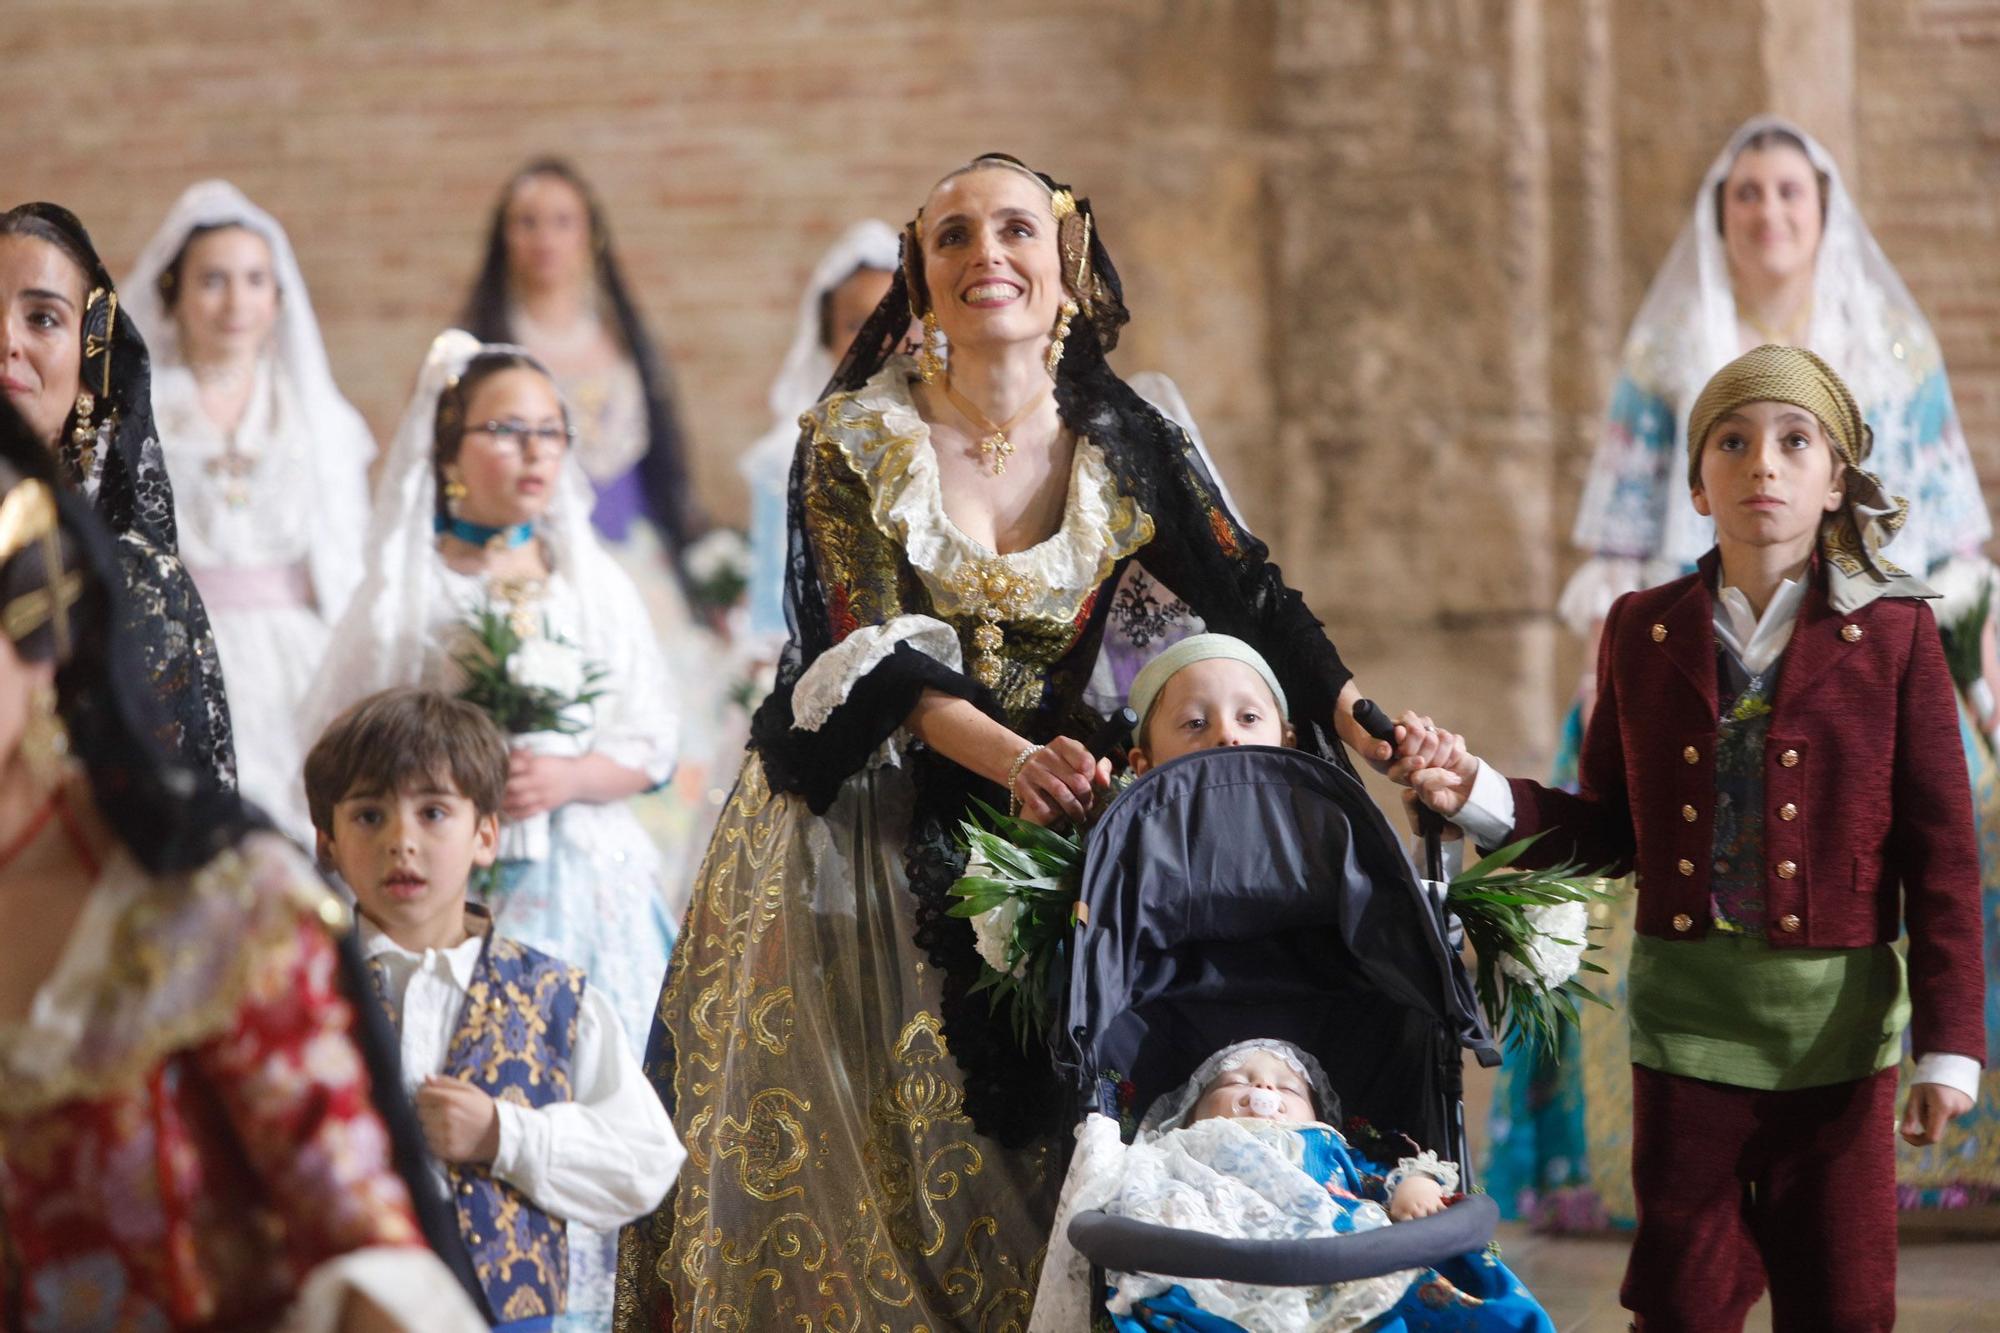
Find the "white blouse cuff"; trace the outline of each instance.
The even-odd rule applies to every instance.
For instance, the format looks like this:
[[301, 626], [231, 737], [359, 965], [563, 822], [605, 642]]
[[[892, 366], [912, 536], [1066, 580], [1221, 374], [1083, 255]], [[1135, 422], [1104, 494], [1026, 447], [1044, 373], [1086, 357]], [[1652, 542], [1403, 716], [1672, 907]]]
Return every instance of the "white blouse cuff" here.
[[1479, 847], [1491, 850], [1505, 845], [1516, 820], [1516, 807], [1508, 780], [1483, 760], [1479, 760], [1477, 774], [1464, 804], [1453, 821], [1469, 839]]
[[344, 1254], [319, 1265], [308, 1274], [299, 1294], [279, 1326], [280, 1333], [332, 1333], [340, 1327], [349, 1297], [357, 1293], [363, 1295], [409, 1333], [481, 1333], [489, 1327], [444, 1264], [427, 1249], [415, 1246], [372, 1246]]
[[1981, 1072], [1981, 1064], [1971, 1057], [1952, 1053], [1932, 1053], [1921, 1055], [1917, 1058], [1910, 1084], [1929, 1083], [1938, 1084], [1961, 1092], [1977, 1104], [1980, 1099], [1979, 1083]]
[[962, 650], [956, 631], [942, 620], [922, 615], [903, 615], [881, 624], [860, 627], [822, 654], [805, 670], [793, 692], [794, 729], [816, 733], [840, 705], [845, 703], [856, 683], [887, 659], [904, 642], [954, 671], [963, 670]]

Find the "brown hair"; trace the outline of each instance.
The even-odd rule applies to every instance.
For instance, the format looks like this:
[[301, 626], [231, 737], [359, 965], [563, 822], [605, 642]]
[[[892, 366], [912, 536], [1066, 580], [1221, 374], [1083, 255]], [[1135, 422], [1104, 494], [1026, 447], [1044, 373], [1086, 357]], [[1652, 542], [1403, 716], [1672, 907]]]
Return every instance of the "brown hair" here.
[[[155, 286], [164, 308], [170, 312], [176, 308], [181, 294], [186, 262], [189, 252], [196, 242], [209, 235], [230, 230], [241, 230], [265, 240], [260, 232], [243, 222], [231, 222], [198, 225], [190, 230], [168, 264], [156, 277]], [[275, 261], [272, 266], [272, 282], [276, 284]]]
[[476, 706], [436, 691], [405, 687], [378, 692], [347, 709], [327, 727], [306, 758], [304, 776], [310, 815], [316, 831], [332, 836], [334, 806], [352, 796], [393, 793], [415, 782], [434, 781], [445, 775], [482, 817], [499, 811], [508, 776], [509, 756], [505, 740], [492, 720]]
[[1716, 184], [1714, 195], [1715, 223], [1719, 235], [1724, 235], [1724, 209], [1729, 175], [1733, 172], [1735, 163], [1744, 153], [1782, 147], [1794, 149], [1806, 159], [1814, 174], [1818, 190], [1821, 225], [1825, 223], [1829, 204], [1831, 183], [1828, 173], [1818, 168], [1804, 140], [1790, 130], [1775, 127], [1758, 131], [1741, 145], [1732, 159], [1730, 168]]

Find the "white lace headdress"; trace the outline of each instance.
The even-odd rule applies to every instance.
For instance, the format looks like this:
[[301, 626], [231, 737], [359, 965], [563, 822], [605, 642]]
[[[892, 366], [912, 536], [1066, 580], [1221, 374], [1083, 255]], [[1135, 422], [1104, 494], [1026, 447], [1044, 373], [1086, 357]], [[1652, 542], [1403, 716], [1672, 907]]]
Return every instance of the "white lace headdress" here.
[[269, 245], [280, 308], [270, 351], [300, 398], [311, 443], [307, 474], [295, 483], [312, 488], [314, 524], [336, 540], [312, 542], [308, 559], [322, 612], [337, 617], [361, 574], [354, 546], [367, 519], [365, 471], [377, 448], [366, 422], [337, 389], [302, 271], [286, 232], [277, 220], [225, 180], [206, 180], [184, 190], [119, 287], [121, 301], [146, 342], [156, 368], [185, 364], [178, 326], [160, 294], [159, 280], [198, 228], [239, 225], [255, 233]]
[[1704, 174], [1690, 214], [1637, 313], [1623, 349], [1622, 368], [1641, 388], [1664, 399], [1675, 410], [1674, 442], [1660, 486], [1659, 532], [1639, 535], [1622, 530], [1624, 513], [1612, 504], [1623, 472], [1594, 465], [1572, 535], [1577, 546], [1592, 552], [1630, 552], [1635, 541], [1674, 564], [1690, 565], [1713, 544], [1713, 524], [1693, 511], [1682, 479], [1687, 413], [1710, 376], [1742, 352], [1726, 250], [1718, 224], [1717, 193], [1745, 144], [1759, 134], [1777, 130], [1797, 137], [1827, 184], [1825, 222], [1816, 258], [1811, 316], [1804, 341], [1847, 382], [1875, 431], [1875, 463], [1888, 490], [1911, 498], [1912, 513], [1888, 554], [1918, 574], [1940, 559], [1979, 546], [1991, 533], [1968, 452], [1954, 420], [1947, 423], [1948, 436], [1930, 458], [1915, 459], [1911, 402], [1938, 360], [1935, 339], [1906, 287], [1859, 214], [1830, 153], [1801, 128], [1779, 117], [1759, 116], [1740, 126]]
[[[366, 570], [360, 588], [332, 636], [324, 669], [304, 711], [309, 741], [347, 705], [380, 690], [420, 680], [433, 609], [436, 497], [434, 431], [438, 399], [481, 353], [528, 353], [512, 345], [486, 344], [456, 328], [434, 339], [379, 476], [368, 537]], [[582, 610], [580, 631], [586, 647], [595, 641], [595, 629], [626, 611], [629, 582], [596, 538], [590, 522], [591, 491], [573, 451], [565, 456], [552, 501], [539, 526], [555, 566], [578, 591]]]
[[897, 229], [877, 219], [865, 219], [850, 226], [819, 259], [800, 299], [792, 341], [767, 398], [775, 423], [746, 454], [739, 465], [745, 479], [753, 483], [772, 476], [781, 490], [799, 435], [798, 417], [818, 401], [836, 366], [822, 342], [822, 312], [824, 299], [857, 271], [865, 268], [893, 274], [901, 261]]
[[1225, 1072], [1239, 1066], [1248, 1054], [1260, 1051], [1276, 1055], [1309, 1082], [1321, 1122], [1337, 1125], [1340, 1115], [1339, 1100], [1318, 1059], [1293, 1043], [1267, 1037], [1234, 1042], [1209, 1056], [1182, 1086], [1156, 1099], [1140, 1123], [1138, 1132], [1141, 1139], [1184, 1126], [1207, 1084]]

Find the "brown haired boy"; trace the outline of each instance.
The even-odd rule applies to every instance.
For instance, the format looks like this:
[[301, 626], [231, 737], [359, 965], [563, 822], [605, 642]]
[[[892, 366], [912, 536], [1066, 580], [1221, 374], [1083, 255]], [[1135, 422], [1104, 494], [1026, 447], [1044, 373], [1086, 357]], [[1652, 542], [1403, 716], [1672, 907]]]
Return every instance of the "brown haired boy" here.
[[[400, 1035], [404, 1077], [493, 1317], [507, 1321], [569, 1309], [567, 1221], [607, 1231], [655, 1208], [677, 1173], [685, 1153], [663, 1108], [624, 1042], [614, 1012], [576, 968], [494, 932], [486, 911], [465, 901], [471, 872], [494, 859], [509, 756], [500, 733], [480, 709], [436, 692], [403, 687], [365, 698], [334, 721], [306, 758], [306, 788], [320, 852], [357, 896], [364, 952], [381, 998]], [[595, 1308], [609, 1294], [592, 1291], [578, 1305]]]

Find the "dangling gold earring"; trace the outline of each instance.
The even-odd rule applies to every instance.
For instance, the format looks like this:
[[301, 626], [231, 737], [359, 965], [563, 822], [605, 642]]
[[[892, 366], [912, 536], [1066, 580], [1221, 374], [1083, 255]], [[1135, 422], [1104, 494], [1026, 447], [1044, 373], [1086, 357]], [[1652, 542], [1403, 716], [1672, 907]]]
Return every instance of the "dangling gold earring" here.
[[1072, 319], [1080, 312], [1076, 301], [1065, 299], [1059, 308], [1059, 317], [1052, 335], [1052, 339], [1045, 356], [1045, 365], [1049, 374], [1054, 378], [1065, 351], [1065, 341], [1070, 331]]
[[457, 476], [447, 474], [442, 489], [447, 512], [452, 518], [459, 518], [459, 503], [468, 495], [468, 488]]
[[52, 682], [35, 685], [30, 695], [28, 712], [17, 750], [38, 788], [51, 791], [62, 783], [70, 749], [70, 738], [59, 712], [58, 694]]
[[919, 375], [926, 384], [936, 384], [942, 375], [944, 367], [943, 355], [944, 339], [934, 311], [928, 311], [921, 317], [924, 330], [923, 344], [918, 357]]

